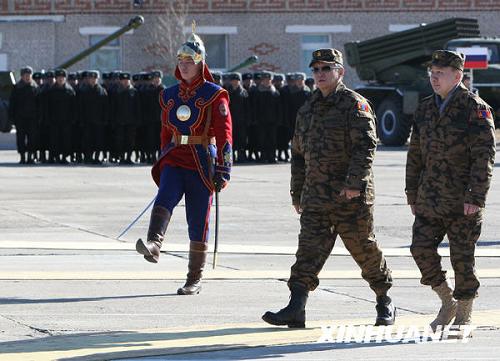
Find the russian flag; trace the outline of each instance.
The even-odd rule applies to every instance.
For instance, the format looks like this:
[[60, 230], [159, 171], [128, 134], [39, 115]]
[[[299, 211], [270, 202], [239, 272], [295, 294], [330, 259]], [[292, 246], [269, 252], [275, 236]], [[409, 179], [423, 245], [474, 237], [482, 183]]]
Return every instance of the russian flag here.
[[467, 69], [488, 69], [488, 48], [484, 47], [470, 47], [468, 48], [457, 48], [457, 51], [463, 53], [465, 56], [465, 63], [464, 67]]

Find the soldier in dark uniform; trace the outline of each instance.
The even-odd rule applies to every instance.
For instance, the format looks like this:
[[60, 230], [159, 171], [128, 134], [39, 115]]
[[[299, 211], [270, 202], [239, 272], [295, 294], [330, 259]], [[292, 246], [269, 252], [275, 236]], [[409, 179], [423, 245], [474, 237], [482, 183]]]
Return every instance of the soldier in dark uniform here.
[[316, 86], [314, 78], [306, 78], [305, 83], [305, 84], [310, 90], [312, 93], [315, 89], [316, 91]]
[[109, 90], [110, 80], [110, 73], [108, 72], [103, 72], [101, 75], [102, 83], [101, 81], [101, 86], [107, 91]]
[[78, 82], [80, 86], [86, 86], [88, 83], [88, 79], [89, 71], [87, 70], [85, 70], [78, 73], [80, 76], [78, 77], [77, 75], [77, 82]]
[[223, 73], [222, 76], [222, 84], [223, 88], [227, 90], [228, 89], [231, 87], [231, 73]]
[[232, 127], [233, 149], [233, 158], [235, 163], [247, 162], [246, 150], [247, 146], [247, 129], [249, 124], [250, 114], [250, 108], [248, 92], [243, 87], [241, 84], [241, 73], [230, 73], [230, 87], [228, 90], [230, 101], [230, 112], [232, 116]]
[[116, 98], [120, 84], [119, 76], [121, 71], [114, 71], [109, 73], [109, 80], [107, 90], [108, 94], [109, 106], [109, 118], [107, 130], [107, 136], [106, 138], [107, 142], [106, 147], [109, 153], [109, 162], [114, 163], [119, 162], [119, 156], [118, 151], [116, 147], [116, 137], [115, 130], [117, 129], [117, 125], [114, 123], [116, 119], [114, 115], [113, 110], [115, 108]]
[[288, 153], [290, 138], [289, 133], [290, 133], [287, 116], [289, 101], [290, 88], [289, 84], [284, 85], [284, 81], [285, 77], [283, 74], [275, 74], [273, 78], [273, 84], [280, 93], [280, 111], [281, 115], [277, 126], [276, 134], [276, 138], [277, 156], [279, 161], [284, 161], [288, 162], [289, 158], [289, 153]]
[[152, 165], [156, 159], [160, 146], [161, 116], [161, 109], [159, 101], [160, 92], [165, 88], [162, 83], [163, 72], [157, 70], [150, 73], [152, 82], [147, 89], [145, 96], [144, 108], [142, 106], [144, 132], [145, 136], [145, 146], [144, 151], [146, 155], [146, 161]]
[[289, 139], [291, 142], [295, 129], [295, 124], [298, 111], [306, 101], [311, 95], [311, 91], [305, 84], [305, 73], [298, 72], [293, 74], [293, 82], [289, 89], [288, 100], [286, 110], [287, 110], [286, 115], [289, 134]]
[[376, 295], [377, 316], [375, 325], [392, 325], [395, 319], [395, 309], [387, 293], [392, 284], [391, 274], [373, 233], [373, 215], [374, 187], [372, 167], [376, 146], [375, 116], [365, 98], [345, 86], [342, 81], [344, 71], [342, 53], [335, 49], [320, 49], [313, 52], [311, 66], [319, 88], [298, 112], [296, 129], [292, 143], [291, 191], [292, 203], [300, 217], [301, 227], [295, 265], [291, 267], [291, 275], [288, 281], [291, 297], [288, 306], [278, 312], [266, 312], [262, 318], [270, 324], [301, 328], [305, 327], [305, 307], [309, 292], [315, 289], [319, 283], [318, 275], [332, 251], [337, 235], [341, 237], [346, 247], [362, 270], [362, 275]]
[[255, 72], [253, 75], [253, 85], [247, 90], [249, 94], [250, 106], [251, 110], [250, 117], [251, 117], [249, 126], [248, 127], [248, 156], [249, 161], [255, 160], [256, 161], [260, 161], [261, 157], [261, 150], [259, 144], [258, 114], [258, 110], [255, 103], [255, 97], [258, 86], [260, 84], [262, 77], [262, 72]]
[[50, 157], [51, 161], [63, 164], [68, 164], [67, 158], [71, 156], [72, 144], [72, 130], [75, 125], [76, 93], [72, 87], [66, 82], [67, 72], [64, 68], [55, 70], [56, 82], [47, 94], [48, 98], [48, 117], [50, 133]]
[[43, 74], [43, 84], [40, 89], [38, 97], [39, 121], [39, 140], [38, 144], [39, 154], [39, 158], [40, 162], [45, 163], [50, 160], [50, 157], [47, 157], [47, 152], [50, 148], [50, 126], [48, 110], [48, 93], [50, 89], [54, 86], [55, 82], [54, 72], [50, 70]]
[[[406, 193], [408, 202], [415, 217], [412, 242], [410, 251], [422, 274], [421, 283], [432, 287], [443, 303], [436, 318], [431, 324], [432, 329], [449, 324], [455, 317], [454, 330], [471, 323], [472, 306], [480, 284], [476, 274], [474, 253], [476, 243], [480, 235], [484, 207], [491, 180], [495, 153], [495, 131], [492, 111], [489, 105], [461, 84], [464, 66], [464, 56], [457, 52], [438, 50], [433, 53], [430, 68], [430, 82], [435, 94], [423, 99], [416, 111], [406, 167]], [[450, 284], [442, 267], [438, 248], [446, 234], [449, 241], [451, 263], [455, 273], [455, 288]]]
[[115, 128], [114, 132], [116, 149], [119, 156], [120, 164], [133, 164], [131, 157], [133, 151], [135, 147], [136, 132], [141, 123], [141, 114], [139, 94], [138, 90], [133, 87], [130, 82], [131, 76], [129, 72], [121, 72], [119, 76], [120, 80], [120, 85], [114, 99], [112, 111], [112, 123]]
[[146, 152], [145, 154], [146, 140], [145, 127], [144, 118], [147, 105], [147, 94], [149, 90], [152, 77], [149, 73], [144, 72], [140, 72], [140, 73], [133, 75], [133, 85], [137, 90], [139, 95], [140, 107], [141, 111], [140, 118], [140, 124], [136, 130], [136, 138], [134, 151], [135, 153], [135, 159], [140, 163], [146, 163]]
[[273, 73], [272, 84], [279, 92], [282, 89], [285, 84], [284, 85], [284, 81], [285, 79], [284, 74], [278, 73], [274, 74]]
[[[35, 155], [37, 147], [38, 119], [38, 114], [37, 97], [39, 89], [37, 85], [32, 79], [33, 71], [32, 67], [25, 67], [20, 70], [21, 78], [12, 91], [10, 96], [8, 113], [10, 121], [15, 125], [16, 129], [17, 150], [20, 155], [20, 164], [28, 163], [30, 164], [34, 163]], [[26, 152], [29, 153], [26, 159]]]
[[[72, 133], [72, 137], [71, 142], [72, 150], [71, 161], [78, 163], [82, 163], [84, 156], [83, 158], [84, 147], [82, 134], [83, 134], [82, 122], [80, 118], [80, 111], [79, 113], [76, 107], [73, 115], [74, 119], [72, 121], [73, 125], [71, 133]], [[87, 71], [82, 72], [72, 72], [68, 73], [67, 79], [67, 83], [72, 87], [75, 92], [76, 96], [76, 103], [78, 107], [81, 89], [85, 88], [86, 84], [84, 81], [84, 75], [86, 78]]]
[[281, 113], [280, 94], [271, 83], [272, 73], [268, 71], [262, 71], [262, 79], [259, 85], [254, 92], [254, 97], [252, 101], [253, 107], [254, 121], [257, 125], [259, 148], [262, 150], [261, 161], [269, 163], [276, 163], [276, 135], [277, 127], [281, 120]]
[[243, 73], [242, 76], [242, 85], [244, 89], [248, 92], [253, 85], [253, 74], [251, 73]]
[[38, 86], [39, 87], [41, 87], [43, 84], [43, 74], [40, 72], [34, 72], [32, 78]]
[[222, 86], [222, 73], [218, 71], [213, 71], [212, 73], [211, 71], [212, 78], [213, 76], [214, 83], [220, 86]]
[[105, 147], [106, 128], [108, 120], [108, 96], [106, 90], [98, 83], [99, 75], [98, 71], [92, 70], [88, 72], [88, 84], [80, 90], [78, 101], [79, 117], [80, 124], [83, 134], [83, 142], [84, 162], [87, 164], [101, 164], [100, 152], [104, 153]]
[[77, 73], [75, 72], [70, 72], [67, 79], [70, 86], [76, 91], [77, 91], [78, 85]]

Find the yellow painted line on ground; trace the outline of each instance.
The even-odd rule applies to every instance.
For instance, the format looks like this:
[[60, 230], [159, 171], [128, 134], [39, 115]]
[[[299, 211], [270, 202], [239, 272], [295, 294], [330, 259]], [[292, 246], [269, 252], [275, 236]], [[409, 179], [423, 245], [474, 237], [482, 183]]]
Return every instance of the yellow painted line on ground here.
[[[114, 332], [104, 332], [42, 338], [33, 340], [7, 342], [2, 344], [2, 352], [0, 356], [0, 361], [11, 361], [26, 360], [47, 361], [77, 358], [79, 360], [109, 360], [123, 358], [169, 355], [241, 348], [313, 343], [318, 341], [323, 334], [322, 327], [327, 326], [369, 325], [373, 324], [373, 319], [346, 319], [344, 320], [328, 320], [307, 322], [308, 329], [290, 329], [283, 327], [273, 327], [263, 323], [230, 324], [184, 328], [134, 330]], [[500, 310], [474, 311], [473, 325], [480, 327], [500, 327]], [[393, 329], [393, 335], [400, 326], [406, 327], [413, 326], [425, 328], [432, 319], [433, 315], [407, 315], [398, 317], [397, 322]], [[331, 335], [336, 336], [335, 330]]]
[[[106, 240], [101, 242], [89, 241], [74, 242], [35, 241], [18, 241], [0, 240], [0, 249], [47, 249], [70, 250], [124, 250], [135, 251], [135, 243]], [[226, 253], [243, 254], [295, 255], [296, 251], [296, 245], [292, 246], [243, 245], [225, 245], [223, 244], [218, 246], [218, 252], [222, 254]], [[409, 248], [385, 248], [381, 246], [385, 256], [390, 256], [412, 257]], [[185, 243], [167, 243], [163, 246], [162, 251], [167, 252], [189, 252], [189, 246], [187, 242]], [[476, 248], [475, 257], [500, 257], [500, 248], [491, 248], [484, 247]], [[349, 255], [347, 249], [343, 247], [335, 247], [331, 255]], [[439, 254], [444, 257], [449, 257], [449, 248], [439, 248]], [[209, 244], [209, 251], [213, 252], [213, 245]]]
[[[185, 271], [95, 271], [17, 271], [5, 272], [0, 272], [0, 280], [184, 280], [186, 273]], [[290, 270], [245, 270], [207, 269], [204, 273], [204, 280], [234, 280], [287, 279], [290, 274]], [[320, 279], [361, 279], [361, 270], [325, 270], [320, 273]], [[421, 275], [417, 268], [413, 270], [392, 270], [392, 277], [395, 279], [420, 279]], [[480, 278], [500, 278], [500, 268], [495, 268], [491, 269], [479, 269], [477, 272]], [[450, 277], [453, 277], [453, 270], [449, 270]]]

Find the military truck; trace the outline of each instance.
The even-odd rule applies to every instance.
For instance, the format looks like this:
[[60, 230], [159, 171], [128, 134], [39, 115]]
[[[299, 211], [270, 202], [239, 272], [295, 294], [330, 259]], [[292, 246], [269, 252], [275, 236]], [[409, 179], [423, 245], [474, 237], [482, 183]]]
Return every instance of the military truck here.
[[458, 47], [471, 47], [475, 46], [488, 47], [490, 53], [489, 68], [485, 70], [474, 70], [474, 87], [478, 89], [480, 94], [493, 108], [499, 117], [500, 107], [500, 38], [481, 38], [477, 19], [452, 18], [429, 24], [422, 24], [415, 28], [363, 41], [346, 43], [344, 47], [348, 64], [355, 69], [359, 77], [365, 83], [355, 89], [370, 100], [377, 114], [377, 129], [378, 137], [384, 145], [397, 146], [405, 144], [411, 131], [412, 116], [418, 105], [420, 99], [432, 93], [428, 76], [427, 64], [433, 52], [439, 49], [447, 49], [454, 50]]

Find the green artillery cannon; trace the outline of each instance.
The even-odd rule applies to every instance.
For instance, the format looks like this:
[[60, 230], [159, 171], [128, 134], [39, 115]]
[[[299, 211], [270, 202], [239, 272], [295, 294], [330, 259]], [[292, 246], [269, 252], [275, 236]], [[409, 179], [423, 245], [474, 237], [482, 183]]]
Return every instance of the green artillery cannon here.
[[[491, 54], [490, 61], [491, 65], [487, 72], [475, 71], [474, 78], [479, 81], [473, 85], [480, 88], [482, 83], [496, 89], [492, 93], [496, 97], [489, 97], [490, 104], [496, 109], [500, 109], [500, 98], [497, 93], [500, 88], [500, 68], [499, 51], [500, 39], [489, 38], [488, 40], [480, 37], [479, 25], [477, 19], [453, 18], [430, 24], [422, 24], [415, 28], [359, 42], [351, 42], [344, 45], [347, 62], [350, 66], [354, 67], [360, 79], [367, 82], [355, 89], [369, 99], [374, 106], [377, 116], [377, 129], [378, 135], [383, 144], [397, 146], [404, 144], [407, 140], [411, 129], [412, 116], [421, 98], [432, 93], [428, 78], [427, 65], [433, 51], [441, 49], [476, 46], [487, 42]], [[482, 97], [483, 89], [479, 88]]]

